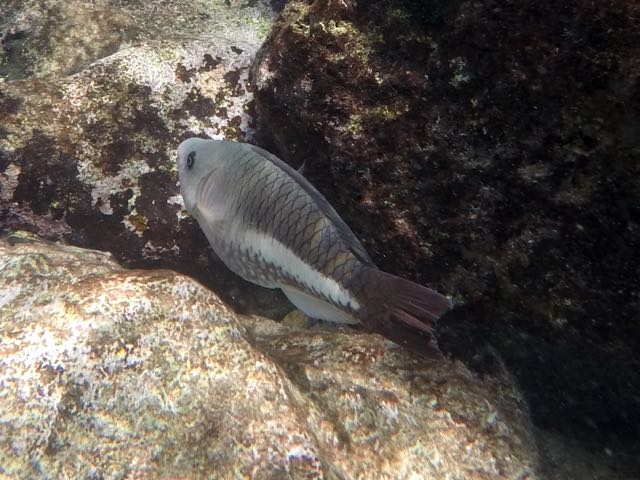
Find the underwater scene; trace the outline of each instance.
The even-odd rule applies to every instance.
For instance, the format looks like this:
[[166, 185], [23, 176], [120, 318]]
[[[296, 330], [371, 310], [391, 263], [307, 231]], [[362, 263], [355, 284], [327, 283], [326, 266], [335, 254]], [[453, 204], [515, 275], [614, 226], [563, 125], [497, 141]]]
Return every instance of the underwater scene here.
[[177, 479], [640, 480], [640, 1], [302, 0], [0, 0], [0, 479]]

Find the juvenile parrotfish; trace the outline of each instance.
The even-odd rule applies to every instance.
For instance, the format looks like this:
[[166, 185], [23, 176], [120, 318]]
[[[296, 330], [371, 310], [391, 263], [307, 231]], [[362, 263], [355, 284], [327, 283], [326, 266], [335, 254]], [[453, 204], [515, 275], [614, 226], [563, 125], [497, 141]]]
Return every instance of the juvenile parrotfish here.
[[451, 308], [450, 300], [433, 290], [382, 271], [377, 268], [358, 239], [325, 198], [297, 171], [272, 154], [254, 145], [229, 141], [189, 138], [178, 146], [178, 168], [181, 192], [187, 210], [197, 221], [217, 255], [234, 272], [248, 281], [269, 288], [280, 288], [296, 307], [312, 318], [351, 324], [360, 323], [383, 334], [403, 325], [431, 333], [436, 320]]

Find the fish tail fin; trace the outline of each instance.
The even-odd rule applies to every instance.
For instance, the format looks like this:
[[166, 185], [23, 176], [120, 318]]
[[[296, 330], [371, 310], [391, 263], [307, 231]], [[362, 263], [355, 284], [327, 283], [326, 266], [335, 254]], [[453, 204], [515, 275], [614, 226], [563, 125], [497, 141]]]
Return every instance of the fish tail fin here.
[[438, 319], [452, 308], [452, 303], [447, 297], [433, 290], [408, 280], [395, 276], [374, 268], [368, 268], [362, 272], [362, 289], [365, 306], [360, 313], [359, 320], [365, 325], [393, 339], [394, 333], [404, 332], [406, 327], [429, 334], [432, 343], [435, 347], [435, 341], [432, 335]]

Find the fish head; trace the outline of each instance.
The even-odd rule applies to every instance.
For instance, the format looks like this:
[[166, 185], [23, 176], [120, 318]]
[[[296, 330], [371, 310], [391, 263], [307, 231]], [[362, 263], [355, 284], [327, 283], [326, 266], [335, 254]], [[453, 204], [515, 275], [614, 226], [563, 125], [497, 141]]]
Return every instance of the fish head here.
[[197, 205], [197, 195], [198, 187], [202, 179], [208, 174], [217, 168], [223, 160], [223, 156], [220, 147], [224, 142], [217, 140], [205, 139], [194, 137], [183, 141], [178, 147], [177, 151], [178, 157], [177, 162], [181, 193], [184, 201], [186, 210], [192, 214]]

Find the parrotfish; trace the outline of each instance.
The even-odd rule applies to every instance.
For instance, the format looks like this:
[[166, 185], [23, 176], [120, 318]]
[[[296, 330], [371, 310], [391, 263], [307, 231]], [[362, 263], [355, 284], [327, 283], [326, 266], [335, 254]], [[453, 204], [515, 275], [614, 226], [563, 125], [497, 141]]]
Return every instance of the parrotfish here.
[[254, 145], [230, 141], [190, 138], [178, 146], [178, 168], [180, 187], [186, 210], [196, 219], [214, 251], [228, 268], [247, 281], [268, 288], [280, 288], [293, 305], [312, 318], [350, 324], [361, 324], [383, 334], [406, 326], [431, 334], [436, 320], [452, 307], [450, 300], [436, 291], [385, 272], [376, 267], [362, 244], [321, 193], [299, 172], [274, 155]]

